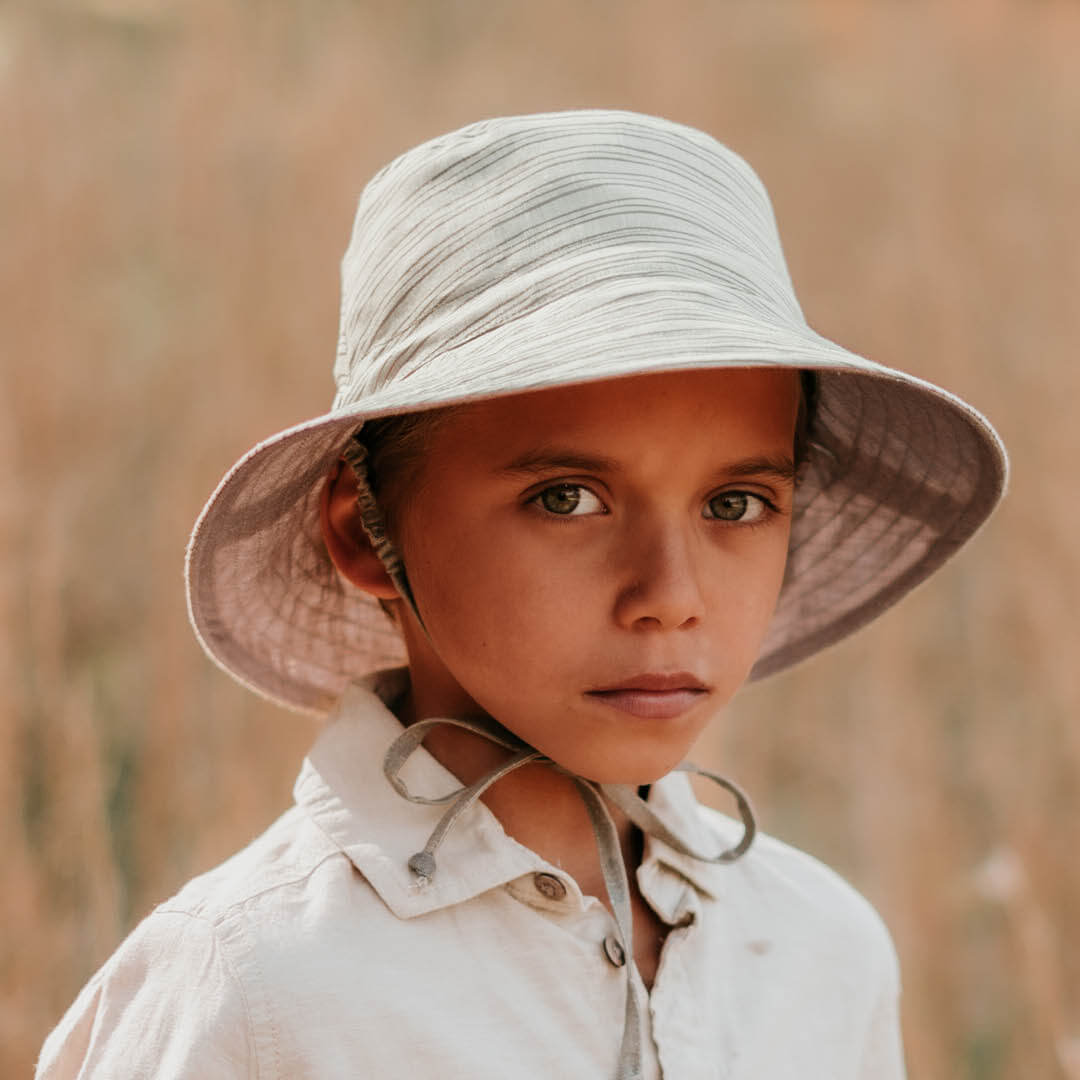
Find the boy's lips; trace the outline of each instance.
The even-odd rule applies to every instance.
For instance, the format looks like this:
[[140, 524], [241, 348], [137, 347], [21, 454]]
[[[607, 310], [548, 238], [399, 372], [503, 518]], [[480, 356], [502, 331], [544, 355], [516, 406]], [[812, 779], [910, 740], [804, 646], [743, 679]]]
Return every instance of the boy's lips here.
[[605, 687], [587, 691], [588, 696], [619, 710], [644, 719], [673, 719], [688, 711], [710, 693], [710, 688], [698, 678], [687, 672], [667, 674], [641, 674]]

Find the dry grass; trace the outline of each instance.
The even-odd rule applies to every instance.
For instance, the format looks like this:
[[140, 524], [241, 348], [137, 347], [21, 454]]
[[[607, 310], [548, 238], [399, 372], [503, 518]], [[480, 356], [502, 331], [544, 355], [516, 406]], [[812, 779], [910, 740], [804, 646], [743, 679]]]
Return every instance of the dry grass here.
[[748, 690], [704, 753], [754, 791], [770, 829], [834, 862], [876, 901], [895, 933], [905, 973], [905, 1024], [911, 1075], [927, 1078], [1080, 1077], [1080, 867], [1073, 853], [1080, 830], [1080, 550], [1075, 492], [1080, 277], [1079, 8], [1063, 0], [912, 3], [554, 0], [546, 5], [443, 0], [177, 3], [125, 0], [0, 5], [0, 333], [0, 606], [6, 638], [0, 657], [0, 839], [6, 858], [0, 913], [0, 1075], [25, 1074], [44, 1035], [84, 980], [147, 908], [252, 835], [281, 809], [312, 726], [247, 698], [201, 657], [185, 626], [180, 573], [186, 530], [224, 467], [255, 438], [326, 407], [336, 327], [336, 265], [360, 185], [377, 165], [420, 138], [491, 113], [594, 104], [634, 107], [704, 126], [747, 155], [771, 187], [803, 305], [815, 325], [850, 345], [946, 384], [981, 405], [998, 423], [1014, 455], [1013, 492], [999, 515], [956, 564], [862, 636], [769, 685]]

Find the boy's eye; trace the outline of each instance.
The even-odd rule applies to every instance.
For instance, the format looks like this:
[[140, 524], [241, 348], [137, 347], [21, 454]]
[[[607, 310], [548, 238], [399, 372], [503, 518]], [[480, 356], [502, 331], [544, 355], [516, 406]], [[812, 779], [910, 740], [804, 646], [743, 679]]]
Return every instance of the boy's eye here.
[[605, 508], [597, 496], [583, 486], [575, 484], [559, 484], [542, 490], [532, 501], [548, 512], [560, 516], [582, 516], [606, 512]]
[[771, 507], [763, 497], [744, 491], [726, 491], [711, 497], [706, 504], [706, 517], [717, 520], [747, 524], [761, 520]]

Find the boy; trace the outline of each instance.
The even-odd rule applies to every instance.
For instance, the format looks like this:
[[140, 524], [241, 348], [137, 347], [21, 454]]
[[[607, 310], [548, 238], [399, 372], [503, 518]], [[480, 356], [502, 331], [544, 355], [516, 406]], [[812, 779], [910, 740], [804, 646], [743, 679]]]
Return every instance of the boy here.
[[191, 617], [208, 654], [243, 683], [285, 705], [334, 715], [297, 780], [296, 805], [258, 841], [151, 913], [83, 992], [44, 1047], [39, 1076], [290, 1076], [886, 1078], [901, 1076], [895, 955], [871, 908], [818, 862], [756, 832], [746, 799], [728, 781], [742, 823], [698, 808], [678, 763], [742, 682], [786, 667], [863, 624], [932, 571], [983, 523], [1005, 486], [1004, 451], [985, 419], [945, 392], [846, 352], [807, 328], [790, 287], [766, 194], [747, 165], [704, 134], [659, 119], [615, 112], [577, 112], [485, 121], [418, 147], [382, 170], [364, 191], [345, 262], [334, 410], [258, 445], [226, 476], [195, 527], [187, 561]]

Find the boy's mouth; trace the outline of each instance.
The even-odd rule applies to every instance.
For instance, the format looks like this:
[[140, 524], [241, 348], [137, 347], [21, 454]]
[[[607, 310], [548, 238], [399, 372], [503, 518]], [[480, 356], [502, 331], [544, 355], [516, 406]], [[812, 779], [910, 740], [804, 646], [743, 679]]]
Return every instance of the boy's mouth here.
[[588, 691], [587, 696], [626, 713], [645, 719], [673, 719], [690, 710], [710, 693], [710, 688], [699, 679], [688, 673], [681, 672], [669, 674], [643, 674], [621, 681], [617, 684]]

